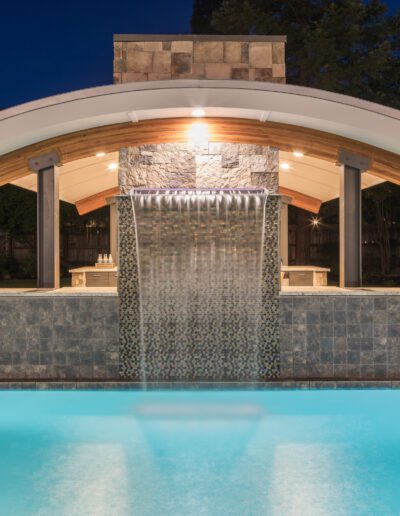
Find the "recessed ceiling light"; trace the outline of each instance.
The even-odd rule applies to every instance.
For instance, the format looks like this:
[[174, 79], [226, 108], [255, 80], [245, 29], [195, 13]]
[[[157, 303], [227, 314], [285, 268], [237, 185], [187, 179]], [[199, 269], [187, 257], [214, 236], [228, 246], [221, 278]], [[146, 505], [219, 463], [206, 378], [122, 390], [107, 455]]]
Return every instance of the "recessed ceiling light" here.
[[100, 158], [105, 156], [106, 154], [105, 152], [101, 151], [96, 153], [96, 157]]
[[193, 108], [192, 115], [194, 117], [204, 117], [205, 115], [205, 113], [204, 109], [200, 108], [195, 108], [194, 110]]
[[300, 151], [293, 151], [293, 155], [298, 158], [300, 158], [304, 157], [304, 153]]
[[290, 168], [290, 164], [286, 162], [282, 162], [281, 164], [280, 162], [280, 168], [284, 170], [289, 170]]
[[110, 170], [114, 170], [118, 169], [118, 164], [113, 162], [113, 163], [108, 164], [107, 168]]

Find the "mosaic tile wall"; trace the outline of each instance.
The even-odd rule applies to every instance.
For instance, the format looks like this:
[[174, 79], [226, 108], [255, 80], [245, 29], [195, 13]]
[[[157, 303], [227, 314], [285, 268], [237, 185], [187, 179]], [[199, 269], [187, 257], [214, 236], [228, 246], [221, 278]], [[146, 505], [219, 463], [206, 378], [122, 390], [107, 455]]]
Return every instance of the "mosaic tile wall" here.
[[[227, 381], [253, 381], [277, 377], [279, 373], [278, 290], [277, 253], [272, 249], [277, 246], [277, 223], [269, 224], [269, 217], [277, 217], [279, 204], [278, 196], [268, 198], [264, 210], [262, 196], [253, 194], [238, 208], [235, 201], [228, 208], [222, 199], [220, 207], [206, 201], [200, 205], [195, 201], [191, 210], [169, 202], [165, 196], [151, 201], [145, 200], [143, 207], [137, 198], [134, 202], [140, 262], [140, 282], [138, 286], [136, 271], [129, 283], [129, 267], [137, 268], [135, 246], [129, 245], [127, 254], [121, 245], [120, 267], [124, 270], [120, 285], [121, 307], [120, 313], [122, 374], [126, 377], [149, 381], [194, 381], [198, 380]], [[129, 198], [120, 198], [120, 217], [132, 225], [133, 213]], [[262, 243], [267, 257], [261, 270]], [[263, 215], [266, 223], [265, 237], [263, 241]], [[132, 231], [129, 238], [137, 238]]]
[[262, 264], [262, 316], [261, 325], [263, 338], [262, 363], [264, 368], [260, 376], [262, 378], [278, 378], [280, 375], [280, 340], [279, 321], [280, 299], [279, 295], [280, 287], [280, 245], [279, 241], [280, 227], [280, 208], [281, 204], [279, 195], [270, 195], [265, 206], [264, 231], [264, 236], [262, 253], [263, 257]]
[[249, 144], [238, 144], [211, 142], [207, 144], [194, 146], [186, 143], [153, 144], [127, 148], [120, 151], [120, 165], [119, 182], [122, 194], [128, 194], [132, 187], [182, 187], [193, 188], [197, 187], [216, 188], [240, 188], [250, 186], [256, 186], [267, 188], [270, 193], [278, 193], [278, 181], [279, 151], [275, 148]]
[[71, 379], [70, 380], [114, 379], [118, 377], [119, 360], [118, 300], [116, 295], [76, 296], [68, 296], [30, 297], [25, 294], [17, 296], [0, 296], [0, 380], [11, 379], [36, 380], [40, 379], [55, 380]]
[[400, 379], [400, 295], [375, 295], [370, 294], [356, 295], [310, 295], [306, 296], [282, 294], [280, 316], [281, 350], [281, 378], [386, 379]]
[[177, 79], [226, 79], [285, 83], [285, 38], [280, 36], [189, 36], [154, 36], [116, 35], [114, 39], [114, 82], [119, 83], [143, 81]]
[[[279, 377], [279, 195], [269, 195], [264, 211], [245, 214], [244, 210], [232, 211], [227, 219], [224, 213], [193, 212], [191, 216], [177, 211], [155, 209], [146, 211], [135, 204], [137, 236], [133, 227], [133, 212], [130, 198], [121, 196], [119, 203], [120, 231], [120, 275], [121, 375], [126, 378], [155, 380], [222, 380], [253, 381]], [[186, 144], [149, 145], [120, 150], [120, 183], [122, 192], [127, 193], [133, 186], [156, 187], [228, 187], [261, 186], [276, 192], [278, 184], [278, 150], [260, 146], [210, 143], [206, 147], [194, 148]], [[193, 260], [199, 258], [204, 267], [192, 278]], [[137, 255], [140, 259], [140, 280], [143, 288], [139, 289]], [[211, 241], [205, 242], [205, 226], [212, 235]], [[224, 252], [226, 262], [224, 270], [222, 258]], [[193, 246], [193, 234], [198, 244]], [[237, 274], [226, 274], [233, 269]], [[138, 239], [139, 253], [135, 247]]]
[[142, 375], [140, 370], [141, 362], [140, 356], [141, 328], [138, 259], [136, 231], [136, 226], [130, 197], [119, 196], [117, 204], [118, 208], [119, 270], [118, 279], [120, 332], [119, 336], [120, 348], [120, 373], [124, 378], [139, 379]]

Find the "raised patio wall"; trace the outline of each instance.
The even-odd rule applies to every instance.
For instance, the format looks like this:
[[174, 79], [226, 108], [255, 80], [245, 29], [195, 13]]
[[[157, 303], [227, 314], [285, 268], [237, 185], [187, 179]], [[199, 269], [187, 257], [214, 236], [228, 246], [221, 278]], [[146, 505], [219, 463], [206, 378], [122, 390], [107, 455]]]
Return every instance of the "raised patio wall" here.
[[285, 38], [280, 36], [157, 36], [118, 35], [114, 37], [114, 83], [120, 83], [144, 81], [176, 79], [221, 79], [245, 80], [285, 83]]
[[51, 379], [57, 380], [70, 379], [96, 379], [103, 380], [118, 378], [119, 358], [118, 298], [116, 294], [104, 295], [39, 295], [38, 294], [0, 295], [0, 380], [15, 379], [28, 380]]
[[284, 293], [280, 295], [281, 378], [384, 379], [400, 379], [400, 293], [396, 295], [351, 294], [320, 295], [289, 295]]
[[[284, 293], [280, 295], [281, 379], [377, 379], [400, 379], [400, 294], [336, 294], [300, 295]], [[119, 354], [118, 299], [117, 294], [85, 296], [38, 295], [0, 295], [0, 381], [17, 380], [119, 380]]]

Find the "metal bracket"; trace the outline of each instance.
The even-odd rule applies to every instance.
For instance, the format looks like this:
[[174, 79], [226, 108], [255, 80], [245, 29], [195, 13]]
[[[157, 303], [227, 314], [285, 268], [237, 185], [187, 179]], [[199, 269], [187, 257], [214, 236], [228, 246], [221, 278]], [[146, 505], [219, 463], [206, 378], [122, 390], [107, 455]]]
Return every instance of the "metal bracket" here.
[[287, 205], [291, 204], [291, 203], [293, 199], [291, 196], [285, 195], [280, 194], [280, 199], [282, 204], [287, 204]]
[[371, 164], [371, 160], [369, 157], [357, 154], [352, 153], [344, 149], [340, 149], [338, 159], [338, 165], [345, 165], [359, 170], [363, 172], [369, 169]]
[[126, 113], [131, 122], [134, 123], [138, 123], [139, 121], [137, 113], [135, 111], [131, 111]]
[[262, 111], [260, 114], [259, 118], [260, 122], [266, 122], [268, 121], [271, 114], [271, 111]]
[[30, 158], [28, 161], [28, 166], [31, 171], [36, 173], [41, 170], [49, 168], [60, 164], [60, 157], [57, 151], [52, 151], [52, 152], [38, 156]]

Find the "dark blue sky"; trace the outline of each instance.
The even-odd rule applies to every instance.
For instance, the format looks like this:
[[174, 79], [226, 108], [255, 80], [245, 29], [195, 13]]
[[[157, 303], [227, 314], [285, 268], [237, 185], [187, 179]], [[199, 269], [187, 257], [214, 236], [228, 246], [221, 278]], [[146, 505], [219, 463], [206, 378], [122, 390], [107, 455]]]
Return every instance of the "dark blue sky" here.
[[71, 0], [67, 1], [43, 0], [32, 1], [0, 0], [1, 6], [0, 50], [0, 109], [34, 99], [58, 93], [87, 87], [112, 83], [113, 33], [190, 33], [190, 20], [193, 0]]
[[[0, 109], [34, 99], [58, 93], [87, 87], [112, 83], [112, 37], [114, 33], [189, 33], [193, 0], [72, 0], [67, 1], [41, 0], [33, 1], [3, 0], [1, 8], [0, 55], [1, 76], [0, 81]], [[400, 7], [400, 0], [389, 0], [391, 8]]]

